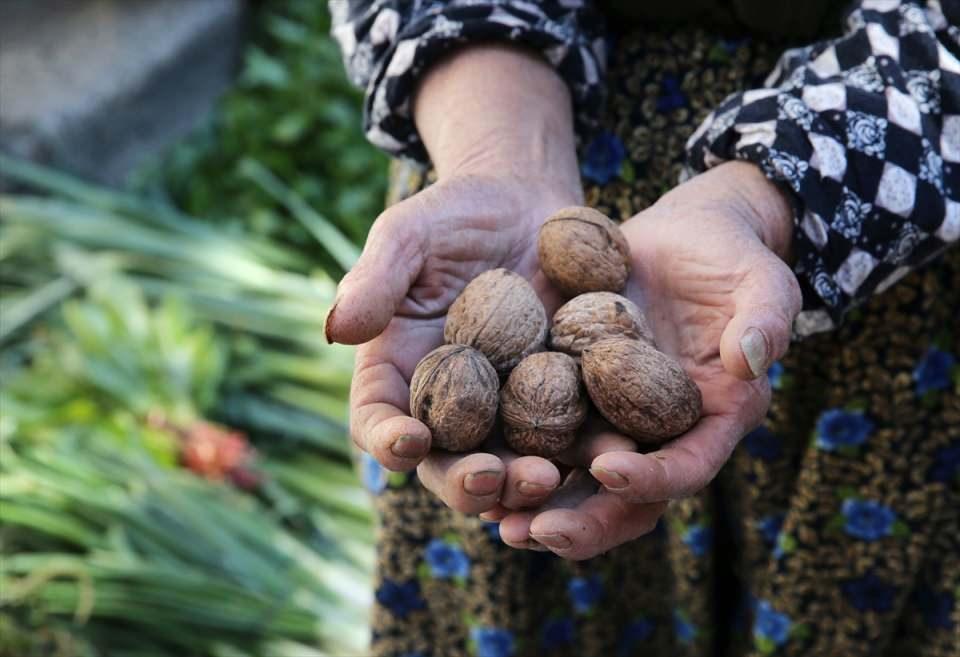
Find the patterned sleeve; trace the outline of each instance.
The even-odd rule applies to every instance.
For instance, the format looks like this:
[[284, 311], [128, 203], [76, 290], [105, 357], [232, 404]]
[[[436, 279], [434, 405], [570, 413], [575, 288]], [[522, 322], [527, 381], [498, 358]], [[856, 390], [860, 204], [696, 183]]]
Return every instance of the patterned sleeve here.
[[960, 226], [960, 0], [905, 2], [894, 0], [860, 0], [848, 16], [842, 37], [785, 53], [767, 82], [767, 88], [747, 91], [727, 98], [698, 129], [686, 145], [692, 170], [702, 171], [732, 157], [756, 162], [769, 178], [791, 190], [796, 212], [794, 237], [795, 269], [804, 292], [804, 308], [793, 327], [798, 337], [835, 327], [846, 312], [873, 293], [883, 291], [908, 272], [958, 242]]
[[575, 102], [578, 132], [586, 132], [593, 128], [603, 103], [604, 90], [605, 46], [602, 33], [602, 21], [589, 0], [407, 0], [329, 0], [334, 36], [339, 42], [351, 81], [365, 89], [364, 124], [367, 138], [375, 145], [392, 154], [426, 162], [428, 158], [414, 125], [410, 101], [419, 75], [433, 62], [452, 49], [467, 42], [503, 41], [521, 43], [540, 52], [568, 84]]

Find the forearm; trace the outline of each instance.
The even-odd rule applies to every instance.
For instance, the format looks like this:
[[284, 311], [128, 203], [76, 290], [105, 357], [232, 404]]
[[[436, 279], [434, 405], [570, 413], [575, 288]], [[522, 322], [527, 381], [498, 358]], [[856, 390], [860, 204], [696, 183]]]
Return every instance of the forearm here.
[[[414, 123], [412, 96], [428, 73], [472, 50], [503, 50], [510, 44], [526, 49], [520, 52], [540, 53], [543, 65], [552, 69], [563, 79], [577, 109], [575, 119], [579, 131], [593, 130], [603, 103], [605, 57], [603, 21], [590, 0], [574, 3], [557, 0], [544, 0], [534, 3], [524, 0], [477, 0], [467, 3], [454, 3], [441, 0], [422, 0], [416, 3], [396, 0], [329, 0], [333, 23], [333, 35], [339, 40], [350, 79], [365, 90], [365, 131], [371, 142], [392, 154], [425, 162], [429, 159]], [[523, 81], [524, 71], [496, 69]], [[478, 88], [489, 89], [493, 80], [473, 80]], [[458, 114], [465, 109], [460, 105], [453, 110]]]
[[512, 177], [543, 180], [579, 191], [580, 183], [576, 157], [571, 98], [565, 83], [539, 55], [508, 45], [477, 45], [460, 50], [431, 67], [421, 81], [414, 98], [414, 118], [416, 126], [440, 178], [461, 174], [497, 172]]
[[704, 212], [728, 211], [740, 218], [749, 226], [766, 247], [789, 265], [792, 259], [793, 211], [786, 192], [768, 179], [758, 166], [748, 162], [728, 161], [693, 178], [686, 183], [663, 196], [657, 204], [659, 209], [668, 213], [676, 209], [676, 221], [683, 221], [683, 215], [689, 213], [692, 205], [690, 198], [698, 198]]

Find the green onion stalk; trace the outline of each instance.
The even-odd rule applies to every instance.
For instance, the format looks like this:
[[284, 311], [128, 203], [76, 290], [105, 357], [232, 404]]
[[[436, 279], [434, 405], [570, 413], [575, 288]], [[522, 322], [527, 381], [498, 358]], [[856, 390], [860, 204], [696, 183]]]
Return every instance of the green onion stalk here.
[[[345, 427], [345, 408], [352, 361], [350, 350], [324, 343], [321, 326], [336, 287], [328, 274], [302, 274], [302, 262], [262, 236], [220, 231], [154, 201], [92, 186], [60, 173], [0, 156], [5, 177], [32, 189], [30, 194], [0, 194], [0, 407], [0, 655], [272, 655], [357, 654], [364, 649], [373, 553], [371, 505], [354, 473]], [[246, 173], [283, 202], [341, 266], [349, 267], [357, 252], [323, 216], [311, 210], [263, 166], [250, 162]]]

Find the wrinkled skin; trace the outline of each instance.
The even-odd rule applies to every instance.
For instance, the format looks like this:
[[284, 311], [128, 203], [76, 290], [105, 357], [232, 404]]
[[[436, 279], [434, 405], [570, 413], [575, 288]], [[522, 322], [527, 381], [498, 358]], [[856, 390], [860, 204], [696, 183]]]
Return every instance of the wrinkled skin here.
[[342, 281], [326, 327], [329, 340], [359, 345], [351, 396], [351, 432], [355, 442], [390, 470], [416, 469], [421, 482], [451, 508], [501, 521], [501, 538], [518, 548], [547, 549], [572, 560], [591, 557], [650, 531], [670, 500], [693, 494], [711, 481], [741, 437], [760, 421], [770, 398], [764, 370], [785, 352], [800, 299], [798, 285], [788, 266], [792, 211], [782, 194], [751, 164], [727, 163], [682, 185], [622, 227], [631, 250], [632, 270], [625, 294], [644, 309], [660, 349], [678, 359], [703, 394], [703, 417], [691, 430], [654, 453], [638, 454], [631, 440], [590, 422], [562, 460], [586, 466], [605, 487], [559, 503], [547, 501], [561, 481], [557, 466], [544, 458], [518, 455], [493, 443], [469, 455], [429, 453], [431, 433], [408, 413], [409, 379], [418, 360], [442, 342], [443, 314], [468, 281], [485, 270], [503, 266], [527, 278], [551, 315], [561, 299], [548, 283], [537, 265], [536, 240], [541, 221], [560, 208], [582, 202], [575, 155], [569, 95], [562, 81], [541, 60], [500, 45], [469, 47], [430, 69], [417, 95], [413, 115], [438, 173], [438, 183], [389, 209], [375, 222], [358, 265]]

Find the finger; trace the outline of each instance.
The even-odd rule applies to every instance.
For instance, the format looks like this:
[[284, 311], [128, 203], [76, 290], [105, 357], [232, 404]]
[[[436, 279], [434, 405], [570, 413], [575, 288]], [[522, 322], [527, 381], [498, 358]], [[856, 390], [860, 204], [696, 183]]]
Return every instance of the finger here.
[[409, 406], [409, 387], [407, 382], [418, 359], [442, 341], [442, 322], [416, 322], [396, 317], [381, 336], [357, 348], [354, 375], [351, 382], [350, 407], [350, 435], [359, 448], [367, 452], [389, 470], [406, 471], [415, 467], [429, 451], [431, 440], [430, 430], [421, 422], [408, 416]]
[[598, 491], [599, 487], [595, 479], [584, 469], [576, 469], [568, 473], [560, 487], [535, 511], [524, 511], [512, 513], [502, 519], [500, 529], [501, 538], [510, 546], [525, 549], [542, 549], [541, 545], [532, 540], [529, 535], [530, 525], [536, 515], [547, 510], [560, 508], [573, 509]]
[[351, 436], [359, 448], [367, 452], [386, 468], [395, 471], [407, 471], [415, 467], [428, 453], [431, 440], [430, 431], [423, 423], [407, 415], [409, 387], [397, 368], [390, 362], [368, 362], [357, 367], [351, 386]]
[[500, 536], [506, 544], [516, 548], [542, 550], [543, 546], [530, 537], [530, 525], [538, 514], [554, 509], [574, 509], [600, 490], [597, 481], [582, 468], [570, 471], [561, 485], [536, 511], [517, 511], [503, 518], [500, 523]]
[[611, 429], [604, 429], [594, 433], [589, 433], [577, 439], [571, 447], [557, 457], [559, 462], [576, 467], [587, 467], [601, 454], [608, 452], [636, 451], [637, 445], [633, 440]]
[[500, 520], [499, 532], [501, 539], [505, 544], [518, 549], [530, 549], [538, 551], [544, 551], [548, 549], [530, 537], [530, 525], [538, 513], [534, 511], [521, 511], [511, 513]]
[[765, 253], [735, 292], [736, 313], [724, 329], [720, 342], [721, 360], [727, 372], [740, 379], [747, 380], [762, 376], [773, 362], [785, 354], [789, 345], [793, 320], [801, 309], [801, 293], [795, 276], [785, 263], [771, 253]]
[[416, 210], [419, 205], [411, 199], [387, 209], [378, 218], [371, 228], [363, 251], [357, 263], [340, 282], [335, 300], [325, 322], [326, 341], [346, 344], [362, 344], [379, 335], [388, 324], [419, 274], [425, 260], [426, 236], [423, 229], [424, 223]]
[[606, 491], [601, 492], [587, 499], [574, 509], [557, 509], [538, 514], [530, 523], [530, 537], [546, 547], [559, 556], [570, 559], [579, 560], [591, 558], [652, 531], [667, 506], [666, 502], [647, 504], [631, 504], [621, 498]]
[[626, 452], [611, 452], [600, 455], [592, 463], [590, 472], [608, 490], [634, 503], [663, 501], [691, 496], [707, 486], [727, 460], [743, 434], [758, 421], [762, 411], [757, 409], [765, 405], [765, 396], [759, 394], [743, 398], [739, 415], [707, 415], [691, 431], [656, 451], [645, 454]]
[[478, 514], [478, 517], [483, 520], [490, 522], [499, 522], [504, 518], [510, 515], [511, 511], [498, 503], [488, 510]]
[[495, 455], [486, 453], [458, 454], [435, 452], [429, 455], [418, 465], [417, 474], [422, 484], [452, 509], [468, 514], [479, 514], [494, 508], [500, 500], [506, 472], [503, 462]]
[[507, 467], [506, 479], [500, 504], [507, 509], [521, 509], [539, 506], [559, 486], [561, 479], [560, 472], [554, 464], [544, 458], [533, 456], [518, 456], [505, 453], [500, 455]]

